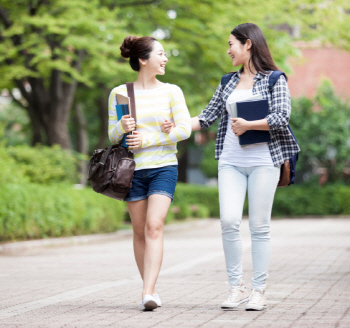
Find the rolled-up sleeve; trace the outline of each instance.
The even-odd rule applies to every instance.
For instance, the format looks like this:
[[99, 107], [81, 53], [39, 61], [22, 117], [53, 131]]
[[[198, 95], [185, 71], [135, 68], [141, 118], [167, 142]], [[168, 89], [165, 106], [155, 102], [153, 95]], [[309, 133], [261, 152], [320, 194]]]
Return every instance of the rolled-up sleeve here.
[[202, 130], [207, 128], [211, 126], [221, 115], [222, 109], [222, 99], [221, 94], [222, 88], [221, 83], [220, 83], [215, 92], [212, 98], [209, 103], [199, 116], [199, 122]]
[[279, 78], [273, 89], [272, 94], [271, 109], [270, 113], [266, 118], [267, 122], [269, 126], [270, 130], [277, 130], [283, 128], [288, 125], [289, 120], [291, 112], [291, 102], [289, 89], [285, 78], [282, 74]]

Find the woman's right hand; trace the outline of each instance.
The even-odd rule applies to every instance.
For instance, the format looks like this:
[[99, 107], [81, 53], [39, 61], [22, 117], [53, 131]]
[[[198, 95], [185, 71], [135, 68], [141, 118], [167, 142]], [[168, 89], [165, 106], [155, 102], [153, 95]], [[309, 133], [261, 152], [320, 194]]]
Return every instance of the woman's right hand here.
[[127, 133], [135, 130], [136, 126], [135, 127], [135, 122], [134, 118], [131, 118], [129, 113], [129, 115], [126, 115], [122, 116], [121, 121], [122, 126], [125, 132]]
[[166, 119], [165, 120], [162, 124], [161, 122], [161, 131], [165, 133], [168, 133], [169, 134], [171, 130], [174, 126], [171, 122]]

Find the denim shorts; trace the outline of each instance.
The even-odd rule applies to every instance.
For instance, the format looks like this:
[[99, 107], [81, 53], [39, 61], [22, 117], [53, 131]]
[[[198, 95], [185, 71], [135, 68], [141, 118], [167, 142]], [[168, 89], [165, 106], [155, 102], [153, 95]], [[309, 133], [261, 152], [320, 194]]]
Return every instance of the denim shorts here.
[[175, 189], [177, 183], [178, 175], [178, 165], [171, 165], [158, 168], [137, 170], [134, 173], [132, 182], [132, 186], [128, 194], [124, 199], [124, 201], [136, 201], [146, 199], [153, 194], [158, 194], [167, 196], [173, 200]]

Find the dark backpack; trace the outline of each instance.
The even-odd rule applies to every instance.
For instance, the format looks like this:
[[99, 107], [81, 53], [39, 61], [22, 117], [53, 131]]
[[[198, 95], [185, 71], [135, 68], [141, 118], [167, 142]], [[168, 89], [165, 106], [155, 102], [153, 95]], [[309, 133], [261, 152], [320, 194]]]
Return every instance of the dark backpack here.
[[[288, 186], [295, 183], [296, 166], [298, 159], [298, 153], [297, 153], [290, 158], [289, 157], [290, 174]], [[281, 75], [283, 75], [286, 77], [285, 73], [280, 71], [274, 71], [270, 74], [268, 84], [269, 82], [269, 92], [272, 93], [274, 85], [275, 85]], [[221, 82], [222, 87], [224, 88], [230, 80], [235, 72], [234, 72], [227, 74], [222, 77]], [[296, 138], [289, 124], [288, 123], [288, 128], [294, 139], [297, 142]]]

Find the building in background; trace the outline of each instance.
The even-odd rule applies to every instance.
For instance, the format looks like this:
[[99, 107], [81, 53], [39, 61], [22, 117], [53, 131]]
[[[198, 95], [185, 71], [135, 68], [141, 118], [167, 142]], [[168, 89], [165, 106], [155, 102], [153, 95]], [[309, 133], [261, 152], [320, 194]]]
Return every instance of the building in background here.
[[288, 83], [292, 98], [295, 98], [304, 96], [310, 98], [314, 97], [319, 86], [323, 79], [329, 79], [332, 83], [336, 94], [340, 96], [345, 100], [350, 100], [350, 52], [331, 46], [321, 45], [318, 41], [308, 42], [298, 41], [294, 44], [301, 52], [302, 56], [296, 58], [294, 57], [289, 60], [293, 72], [288, 75]]

